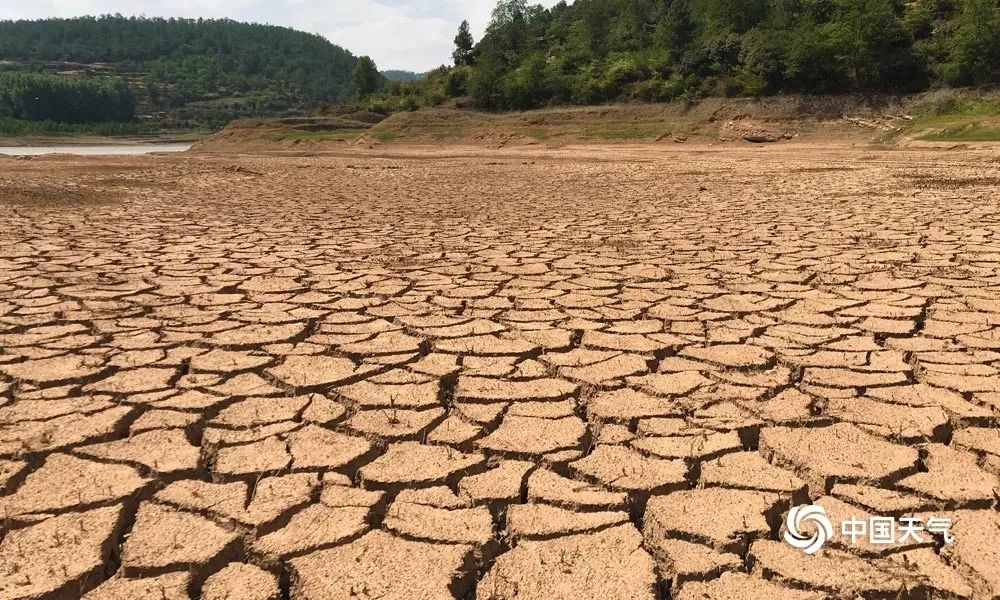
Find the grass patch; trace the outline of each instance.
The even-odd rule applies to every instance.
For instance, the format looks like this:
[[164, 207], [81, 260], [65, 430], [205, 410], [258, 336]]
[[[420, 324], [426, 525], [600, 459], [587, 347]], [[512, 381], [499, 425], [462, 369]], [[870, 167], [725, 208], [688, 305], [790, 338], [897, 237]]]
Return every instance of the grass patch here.
[[458, 111], [422, 110], [423, 111], [396, 113], [370, 128], [370, 135], [381, 141], [419, 142], [428, 140], [445, 141], [461, 139], [469, 135], [471, 130], [487, 122], [489, 118], [477, 113]]
[[954, 142], [995, 142], [1000, 141], [1000, 128], [985, 126], [981, 124], [972, 123], [960, 126], [947, 128], [937, 133], [933, 133], [922, 136], [920, 139], [927, 141]]
[[1000, 99], [993, 97], [969, 99], [952, 96], [929, 102], [919, 107], [915, 118], [904, 129], [890, 137], [897, 137], [901, 134], [915, 135], [920, 140], [940, 142], [985, 142], [1000, 141]]
[[530, 129], [525, 131], [525, 135], [529, 137], [538, 141], [545, 141], [550, 139], [552, 137], [548, 131], [541, 129]]
[[596, 129], [582, 132], [580, 136], [583, 139], [591, 138], [605, 140], [628, 140], [655, 139], [661, 136], [662, 132], [650, 128], [640, 127], [626, 127], [620, 128]]
[[581, 108], [551, 108], [523, 113], [486, 113], [457, 109], [423, 109], [419, 111], [394, 114], [372, 127], [371, 134], [376, 140], [381, 133], [395, 133], [392, 141], [405, 142], [469, 140], [474, 143], [490, 143], [513, 137], [542, 142], [558, 140], [625, 141], [654, 141], [671, 132], [685, 134], [694, 128], [695, 118], [675, 115], [662, 106], [630, 106], [617, 106]]
[[277, 141], [290, 141], [294, 142], [317, 141], [338, 141], [340, 142], [356, 140], [362, 132], [357, 130], [308, 131], [291, 130], [278, 133], [274, 138]]
[[920, 118], [927, 119], [957, 117], [994, 117], [1000, 114], [1000, 99], [996, 98], [962, 99], [953, 97], [929, 102], [920, 107], [918, 113]]

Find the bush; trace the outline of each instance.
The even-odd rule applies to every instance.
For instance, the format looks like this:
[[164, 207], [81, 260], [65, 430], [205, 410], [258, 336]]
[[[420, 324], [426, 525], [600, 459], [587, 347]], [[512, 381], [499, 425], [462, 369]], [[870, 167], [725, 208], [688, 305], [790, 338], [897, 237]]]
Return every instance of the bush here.
[[697, 101], [697, 94], [693, 91], [697, 83], [697, 79], [693, 77], [685, 77], [678, 74], [676, 74], [664, 81], [661, 90], [661, 97], [665, 100], [672, 100], [679, 99], [686, 94], [693, 96]]
[[645, 75], [634, 57], [625, 55], [611, 58], [606, 66], [601, 84], [602, 94], [605, 98], [612, 98], [619, 95], [626, 84], [643, 79]]
[[732, 76], [727, 79], [726, 86], [726, 97], [759, 96], [767, 89], [767, 82], [761, 77], [753, 73], [746, 69], [738, 69]]
[[468, 67], [457, 67], [449, 70], [445, 79], [444, 88], [445, 94], [450, 97], [458, 97], [468, 95], [469, 79], [471, 69]]
[[527, 60], [517, 69], [508, 74], [503, 83], [503, 95], [505, 106], [521, 110], [535, 108], [544, 104], [546, 97], [543, 93], [546, 84], [545, 79], [545, 58], [540, 55], [534, 55]]
[[411, 112], [419, 109], [419, 104], [415, 98], [411, 96], [404, 98], [401, 104], [401, 108], [402, 110]]
[[663, 81], [658, 78], [654, 78], [638, 82], [631, 87], [631, 96], [638, 100], [645, 102], [656, 102], [662, 100], [663, 90]]

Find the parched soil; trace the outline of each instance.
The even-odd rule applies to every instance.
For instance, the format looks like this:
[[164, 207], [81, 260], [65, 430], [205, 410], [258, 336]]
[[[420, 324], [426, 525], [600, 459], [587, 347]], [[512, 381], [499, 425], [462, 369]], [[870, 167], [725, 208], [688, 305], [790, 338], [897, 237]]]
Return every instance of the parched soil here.
[[[0, 160], [0, 599], [455, 599], [459, 600], [933, 598], [1000, 598], [1000, 206], [997, 195], [1000, 159], [994, 151], [911, 151], [785, 144], [768, 147], [570, 147], [559, 150], [395, 147], [390, 151], [296, 156], [209, 155]], [[811, 557], [782, 542], [782, 519], [792, 505], [816, 502], [833, 518], [935, 514], [953, 519], [951, 545], [937, 534], [884, 547], [835, 539]]]

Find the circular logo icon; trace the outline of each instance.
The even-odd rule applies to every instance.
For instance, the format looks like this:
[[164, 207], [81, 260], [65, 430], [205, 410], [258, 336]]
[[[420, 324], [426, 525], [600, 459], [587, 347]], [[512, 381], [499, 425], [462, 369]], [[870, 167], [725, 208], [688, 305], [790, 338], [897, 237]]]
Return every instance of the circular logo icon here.
[[[812, 555], [820, 549], [833, 534], [833, 525], [826, 515], [823, 507], [816, 505], [804, 505], [791, 508], [786, 519], [786, 530], [783, 539], [792, 546], [802, 550], [807, 554]], [[809, 536], [802, 533], [802, 525], [811, 522], [814, 526], [814, 532]]]

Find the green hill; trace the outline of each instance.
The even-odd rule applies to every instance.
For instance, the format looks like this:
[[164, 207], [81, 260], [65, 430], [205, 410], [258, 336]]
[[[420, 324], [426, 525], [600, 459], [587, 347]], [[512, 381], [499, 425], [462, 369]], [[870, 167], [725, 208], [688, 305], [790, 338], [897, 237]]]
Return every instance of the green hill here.
[[139, 101], [139, 114], [152, 120], [191, 120], [219, 125], [235, 117], [290, 114], [306, 110], [319, 102], [345, 100], [354, 94], [351, 74], [358, 58], [320, 36], [287, 28], [225, 20], [194, 20], [106, 16], [28, 21], [0, 21], [0, 69], [96, 78], [125, 78]]
[[382, 72], [382, 74], [388, 81], [407, 82], [418, 81], [426, 78], [427, 73], [418, 73], [410, 71], [400, 70], [387, 70]]

